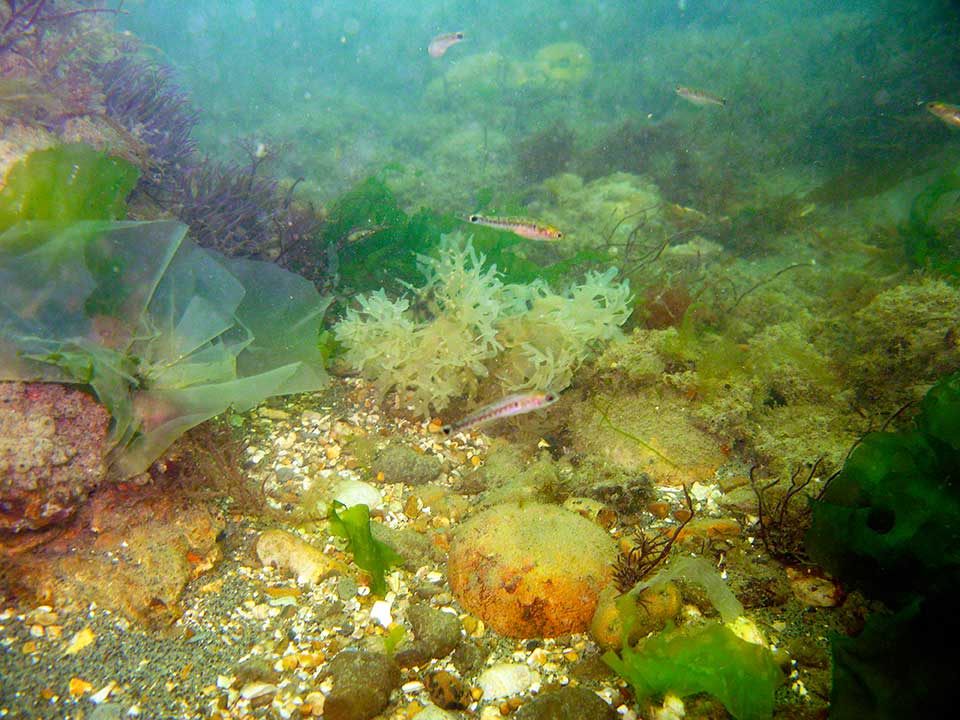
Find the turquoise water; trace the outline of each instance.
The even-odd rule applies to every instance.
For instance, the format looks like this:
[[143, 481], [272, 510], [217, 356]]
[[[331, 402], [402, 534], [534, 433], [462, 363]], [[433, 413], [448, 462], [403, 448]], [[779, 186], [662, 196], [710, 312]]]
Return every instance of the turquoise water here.
[[[479, 189], [488, 185], [526, 198], [543, 174], [548, 158], [524, 159], [524, 142], [558, 122], [570, 133], [569, 141], [550, 162], [591, 176], [619, 170], [648, 174], [671, 190], [672, 199], [718, 209], [754, 196], [761, 189], [776, 193], [810, 189], [836, 172], [866, 165], [890, 184], [957, 142], [956, 135], [917, 106], [930, 99], [956, 100], [957, 9], [951, 2], [728, 2], [696, 0], [642, 0], [634, 2], [557, 2], [281, 3], [248, 1], [214, 2], [172, 12], [168, 3], [135, 3], [122, 22], [155, 48], [160, 59], [176, 68], [204, 111], [198, 134], [205, 148], [222, 156], [237, 152], [236, 137], [251, 136], [283, 146], [278, 169], [328, 196], [373, 173], [388, 173], [407, 204], [424, 203], [451, 211], [469, 211]], [[724, 109], [694, 107], [675, 95], [678, 84], [728, 98]], [[437, 60], [425, 51], [431, 37], [462, 30], [466, 39]], [[612, 131], [624, 123], [647, 133], [627, 147], [617, 147]]]

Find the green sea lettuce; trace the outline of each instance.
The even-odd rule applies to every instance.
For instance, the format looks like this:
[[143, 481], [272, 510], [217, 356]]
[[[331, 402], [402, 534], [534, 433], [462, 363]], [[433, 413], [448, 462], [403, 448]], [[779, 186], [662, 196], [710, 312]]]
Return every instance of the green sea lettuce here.
[[609, 650], [602, 659], [631, 685], [640, 700], [671, 692], [682, 697], [704, 691], [718, 699], [736, 720], [763, 720], [772, 717], [775, 691], [782, 682], [782, 674], [768, 649], [743, 640], [722, 623], [709, 623], [692, 629], [677, 630], [669, 628], [646, 639], [635, 649], [626, 644], [619, 655]]
[[348, 507], [336, 500], [329, 509], [328, 518], [334, 535], [347, 539], [349, 551], [353, 553], [356, 564], [371, 575], [371, 593], [383, 597], [386, 592], [385, 572], [392, 566], [402, 563], [402, 557], [388, 545], [375, 539], [372, 534], [370, 526], [369, 507], [363, 504]]
[[892, 614], [871, 614], [858, 637], [832, 636], [833, 682], [831, 693], [831, 718], [850, 720], [868, 717], [883, 720], [906, 717], [948, 717], [955, 714], [955, 649], [960, 641], [960, 617], [956, 612], [957, 591], [960, 586], [960, 490], [960, 372], [938, 380], [922, 400], [913, 428], [897, 432], [880, 432], [867, 434], [848, 458], [842, 470], [819, 499], [812, 503], [812, 523], [805, 542], [811, 558], [837, 576], [844, 584], [886, 604]]
[[40, 220], [64, 225], [83, 220], [109, 220], [124, 219], [126, 215], [126, 198], [137, 183], [140, 173], [132, 164], [120, 158], [112, 157], [85, 144], [73, 143], [33, 152], [10, 168], [0, 195], [0, 233], [19, 221]]
[[121, 477], [140, 473], [177, 437], [191, 427], [231, 407], [243, 411], [270, 396], [318, 389], [326, 380], [317, 340], [327, 303], [306, 280], [269, 263], [227, 258], [203, 249], [185, 237], [186, 226], [175, 221], [152, 222], [79, 222], [67, 226], [38, 222], [19, 223], [0, 235], [0, 380], [71, 382], [88, 384], [112, 414], [113, 468]]

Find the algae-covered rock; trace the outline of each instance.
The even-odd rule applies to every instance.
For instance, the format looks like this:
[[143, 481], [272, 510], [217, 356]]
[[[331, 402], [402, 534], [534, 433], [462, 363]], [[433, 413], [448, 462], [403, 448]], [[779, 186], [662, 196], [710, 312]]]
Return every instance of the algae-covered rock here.
[[328, 720], [367, 720], [374, 717], [386, 707], [391, 693], [400, 683], [400, 674], [396, 663], [387, 655], [363, 651], [343, 650], [331, 661], [325, 671], [332, 678], [333, 686], [325, 701], [322, 716]]
[[408, 643], [402, 643], [395, 655], [395, 659], [404, 667], [423, 665], [431, 659], [445, 657], [457, 647], [462, 637], [461, 624], [457, 616], [423, 604], [414, 604], [407, 611], [407, 617], [413, 630], [413, 639]]
[[550, 637], [586, 630], [595, 610], [599, 593], [611, 580], [613, 563], [617, 555], [615, 543], [600, 527], [575, 513], [553, 505], [526, 503], [496, 506], [471, 518], [458, 529], [450, 549], [447, 571], [451, 588], [466, 608], [479, 617], [498, 633], [512, 637]]
[[866, 399], [882, 398], [890, 391], [886, 388], [907, 388], [931, 382], [942, 375], [960, 367], [960, 290], [941, 280], [924, 278], [918, 282], [900, 285], [878, 295], [854, 316], [853, 331], [855, 347], [850, 360], [854, 380]]
[[[658, 187], [645, 177], [623, 172], [618, 172], [587, 182], [575, 174], [565, 173], [546, 180], [541, 184], [546, 198], [530, 207], [532, 212], [550, 217], [554, 224], [564, 229], [566, 236], [581, 246], [600, 247], [608, 243], [625, 243], [636, 222], [624, 222], [614, 229], [614, 225], [620, 220], [631, 217], [643, 222], [651, 231], [663, 222], [661, 215], [662, 198]], [[597, 228], [607, 228], [607, 236]]]
[[616, 711], [595, 693], [583, 687], [566, 687], [542, 693], [521, 707], [514, 716], [518, 720], [583, 720], [587, 718], [591, 720], [615, 720], [618, 716]]
[[390, 444], [377, 454], [373, 462], [371, 469], [374, 474], [383, 472], [383, 482], [394, 483], [401, 482], [407, 485], [416, 486], [423, 485], [436, 479], [441, 470], [442, 462], [439, 457], [419, 452], [408, 446], [396, 444]]

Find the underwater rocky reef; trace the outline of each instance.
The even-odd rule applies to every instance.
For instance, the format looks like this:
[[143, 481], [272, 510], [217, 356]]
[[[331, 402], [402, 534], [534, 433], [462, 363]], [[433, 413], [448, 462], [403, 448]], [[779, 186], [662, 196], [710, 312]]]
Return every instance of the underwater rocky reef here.
[[0, 6], [0, 645], [0, 715], [43, 718], [177, 717], [459, 720], [463, 718], [785, 719], [949, 717], [953, 708], [951, 651], [960, 637], [956, 620], [960, 373], [960, 99], [955, 86], [957, 7], [949, 2], [750, 3], [726, 0], [614, 3], [381, 3], [375, 13], [355, 4], [212, 0], [197, 7], [73, 0], [5, 0]]

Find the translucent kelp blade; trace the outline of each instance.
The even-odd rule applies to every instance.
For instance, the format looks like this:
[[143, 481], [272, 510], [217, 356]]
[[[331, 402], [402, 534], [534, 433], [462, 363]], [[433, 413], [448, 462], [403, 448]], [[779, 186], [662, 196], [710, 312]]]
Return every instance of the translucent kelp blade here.
[[141, 422], [140, 433], [115, 456], [114, 469], [122, 476], [129, 476], [141, 472], [184, 432], [231, 407], [247, 408], [267, 397], [281, 393], [280, 389], [300, 371], [299, 362], [251, 376], [221, 383], [198, 385], [183, 389], [157, 390], [137, 393], [134, 398], [136, 413]]
[[[182, 244], [153, 295], [147, 308], [147, 321], [152, 329], [151, 336], [145, 344], [135, 346], [132, 351], [153, 367], [151, 380], [169, 386], [158, 377], [166, 367], [189, 360], [192, 354], [204, 349], [207, 356], [201, 363], [211, 363], [211, 343], [216, 339], [229, 340], [216, 347], [221, 356], [210, 368], [227, 366], [251, 339], [244, 331], [225, 336], [236, 324], [235, 313], [245, 294], [244, 286], [224, 267], [222, 258], [211, 254], [189, 241]], [[225, 380], [229, 377], [216, 373], [206, 379], [213, 382]]]
[[123, 477], [141, 472], [181, 433], [231, 406], [245, 410], [272, 395], [318, 389], [326, 379], [317, 342], [321, 319], [328, 304], [307, 281], [269, 263], [228, 261], [218, 254], [202, 250], [184, 236], [185, 227], [177, 222], [149, 223], [80, 223], [63, 230], [21, 223], [0, 237], [0, 379], [87, 383], [113, 415], [113, 469]]
[[323, 386], [327, 378], [319, 354], [318, 339], [324, 314], [330, 303], [330, 299], [320, 297], [312, 283], [271, 263], [242, 259], [231, 259], [224, 262], [248, 292], [237, 310], [237, 320], [255, 339], [238, 357], [237, 373], [246, 377], [295, 362], [300, 366], [273, 394], [288, 394], [307, 391]]
[[178, 223], [118, 223], [91, 221], [64, 227], [42, 222], [19, 223], [0, 236], [0, 345], [0, 376], [10, 379], [63, 381], [72, 379], [61, 366], [30, 362], [25, 357], [58, 350], [49, 343], [89, 342], [119, 350], [138, 332], [142, 313], [165, 268], [181, 242], [186, 228]]

